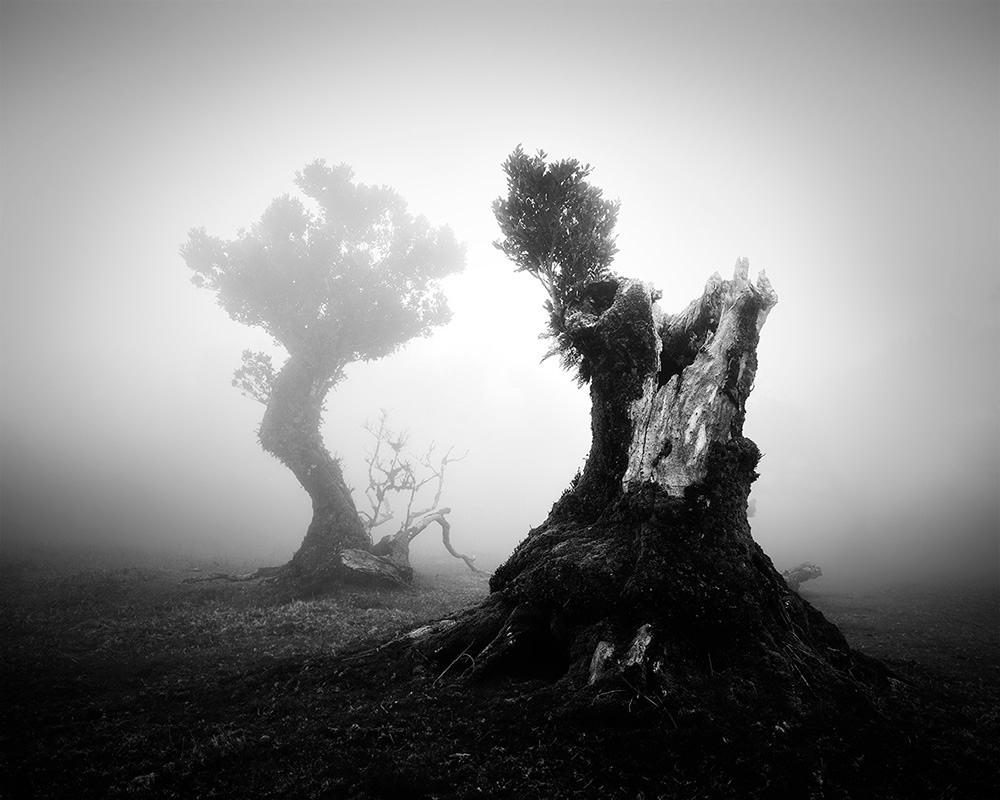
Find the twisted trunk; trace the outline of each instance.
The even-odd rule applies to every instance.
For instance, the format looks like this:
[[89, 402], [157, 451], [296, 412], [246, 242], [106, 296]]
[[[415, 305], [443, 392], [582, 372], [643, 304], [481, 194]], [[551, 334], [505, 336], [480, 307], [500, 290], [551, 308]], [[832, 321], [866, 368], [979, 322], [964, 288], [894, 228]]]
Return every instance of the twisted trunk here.
[[262, 447], [290, 469], [309, 496], [312, 503], [313, 515], [302, 544], [286, 568], [291, 576], [317, 586], [342, 579], [346, 570], [341, 558], [343, 551], [352, 549], [369, 550], [370, 541], [362, 525], [339, 464], [326, 450], [320, 431], [324, 398], [330, 386], [330, 377], [311, 358], [292, 354], [274, 380], [259, 434]]
[[756, 693], [764, 682], [792, 696], [881, 674], [879, 667], [851, 650], [838, 630], [789, 588], [751, 536], [745, 510], [760, 452], [742, 433], [746, 400], [753, 386], [759, 332], [777, 298], [763, 274], [751, 285], [746, 260], [740, 260], [731, 281], [712, 276], [702, 296], [677, 315], [666, 316], [656, 307], [654, 290], [641, 282], [621, 279], [590, 286], [579, 304], [565, 313], [565, 327], [582, 355], [591, 380], [593, 442], [583, 474], [493, 576], [488, 600], [457, 621], [427, 631], [418, 641], [423, 654], [455, 666], [470, 666], [473, 676], [530, 676], [565, 680], [578, 687], [623, 680], [631, 691], [681, 692], [718, 673], [727, 673], [732, 691]]

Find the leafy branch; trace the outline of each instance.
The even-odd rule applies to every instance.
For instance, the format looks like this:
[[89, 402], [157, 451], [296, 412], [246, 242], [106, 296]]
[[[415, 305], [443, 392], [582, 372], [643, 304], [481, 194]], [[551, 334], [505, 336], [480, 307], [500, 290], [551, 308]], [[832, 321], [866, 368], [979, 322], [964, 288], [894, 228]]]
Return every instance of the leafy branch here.
[[242, 394], [265, 405], [269, 402], [272, 387], [276, 374], [270, 356], [263, 352], [246, 349], [242, 352], [243, 365], [235, 370], [232, 385], [240, 390]]
[[508, 197], [495, 199], [492, 207], [503, 237], [493, 243], [522, 271], [528, 272], [540, 282], [548, 295], [545, 307], [549, 315], [549, 328], [545, 336], [554, 340], [548, 355], [560, 354], [566, 367], [579, 367], [582, 359], [566, 327], [567, 311], [586, 299], [588, 288], [612, 277], [610, 265], [618, 249], [613, 232], [621, 202], [602, 199], [602, 190], [586, 182], [592, 168], [574, 159], [546, 163], [547, 155], [541, 150], [534, 156], [526, 155], [520, 144], [502, 165], [507, 177]]

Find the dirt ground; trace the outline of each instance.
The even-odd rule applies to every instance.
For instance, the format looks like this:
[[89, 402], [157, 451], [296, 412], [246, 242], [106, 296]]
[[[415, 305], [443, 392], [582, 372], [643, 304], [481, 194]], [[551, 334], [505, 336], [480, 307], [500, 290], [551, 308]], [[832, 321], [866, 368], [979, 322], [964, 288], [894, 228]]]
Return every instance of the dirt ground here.
[[488, 590], [486, 579], [446, 560], [419, 563], [413, 592], [347, 591], [322, 599], [289, 601], [273, 597], [258, 583], [193, 580], [218, 571], [248, 572], [256, 566], [133, 557], [56, 564], [40, 559], [3, 563], [0, 593], [0, 680], [4, 692], [0, 733], [0, 796], [12, 798], [232, 798], [657, 798], [733, 797], [818, 798], [970, 798], [995, 796], [1000, 757], [1000, 610], [996, 587], [900, 586], [834, 591], [816, 580], [801, 593], [837, 624], [856, 647], [887, 662], [902, 679], [896, 696], [881, 701], [877, 719], [860, 722], [815, 709], [814, 723], [789, 731], [765, 698], [743, 717], [667, 707], [644, 695], [567, 704], [565, 686], [537, 682], [471, 687], [418, 663], [396, 658], [387, 641], [478, 601]]

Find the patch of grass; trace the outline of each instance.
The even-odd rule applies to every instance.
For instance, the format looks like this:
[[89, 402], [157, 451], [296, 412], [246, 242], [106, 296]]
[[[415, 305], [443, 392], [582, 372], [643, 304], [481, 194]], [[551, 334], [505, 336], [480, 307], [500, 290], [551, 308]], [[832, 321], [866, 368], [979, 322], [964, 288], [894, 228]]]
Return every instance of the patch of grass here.
[[1000, 759], [1000, 658], [992, 598], [962, 593], [914, 596], [912, 592], [811, 593], [814, 603], [867, 652], [888, 660], [906, 682], [880, 709], [885, 718], [903, 720], [889, 738], [816, 712], [813, 729], [788, 731], [767, 723], [769, 710], [739, 722], [665, 706], [636, 695], [633, 703], [592, 701], [566, 709], [560, 687], [537, 682], [473, 688], [439, 679], [440, 669], [414, 664], [389, 647], [368, 658], [354, 657], [428, 621], [450, 615], [486, 595], [486, 580], [460, 569], [420, 570], [413, 592], [352, 590], [316, 600], [281, 602], [260, 583], [184, 582], [185, 578], [219, 571], [250, 572], [256, 565], [83, 563], [79, 569], [40, 564], [4, 570], [0, 594], [0, 678], [5, 692], [0, 714], [0, 787], [24, 786], [24, 797], [45, 798], [432, 798], [505, 797], [515, 798], [876, 797], [983, 797]]
[[412, 593], [359, 589], [320, 599], [284, 601], [272, 596], [266, 583], [215, 581], [188, 583], [184, 580], [201, 575], [202, 569], [133, 567], [91, 568], [78, 572], [38, 568], [6, 570], [0, 593], [0, 634], [4, 641], [4, 661], [36, 661], [40, 653], [96, 662], [134, 659], [190, 661], [194, 663], [233, 661], [338, 651], [363, 640], [397, 634], [428, 619], [443, 616], [482, 597], [487, 590], [484, 577], [435, 585], [419, 578]]

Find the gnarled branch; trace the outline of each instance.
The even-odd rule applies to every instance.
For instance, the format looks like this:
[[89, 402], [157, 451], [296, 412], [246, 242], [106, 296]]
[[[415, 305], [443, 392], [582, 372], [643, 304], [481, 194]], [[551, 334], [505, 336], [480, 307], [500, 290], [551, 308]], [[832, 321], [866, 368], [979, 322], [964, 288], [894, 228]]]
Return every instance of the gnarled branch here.
[[451, 508], [443, 508], [425, 516], [415, 525], [406, 531], [410, 542], [431, 523], [436, 522], [441, 526], [443, 544], [450, 554], [455, 558], [463, 560], [473, 572], [482, 573], [483, 571], [477, 568], [474, 563], [476, 557], [463, 554], [456, 551], [451, 544], [450, 537], [451, 526], [445, 515], [451, 512]]

